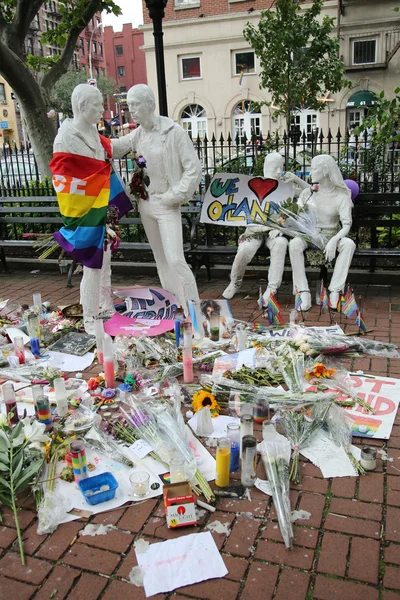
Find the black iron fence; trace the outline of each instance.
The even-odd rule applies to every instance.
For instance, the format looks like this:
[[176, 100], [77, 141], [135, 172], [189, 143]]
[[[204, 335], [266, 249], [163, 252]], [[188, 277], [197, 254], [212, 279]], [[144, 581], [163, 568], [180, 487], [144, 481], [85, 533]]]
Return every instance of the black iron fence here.
[[[312, 157], [326, 152], [335, 158], [345, 179], [350, 178], [359, 182], [361, 192], [398, 192], [400, 184], [400, 141], [395, 141], [379, 146], [373, 144], [371, 133], [367, 131], [357, 137], [346, 131], [343, 135], [339, 129], [334, 136], [329, 129], [326, 137], [320, 129], [307, 133], [294, 130], [288, 135], [268, 132], [266, 136], [260, 135], [249, 137], [236, 135], [234, 139], [229, 135], [225, 138], [221, 135], [218, 141], [215, 136], [194, 139], [193, 142], [202, 164], [203, 176], [200, 193], [204, 191], [210, 178], [218, 171], [262, 175], [264, 156], [274, 150], [281, 152], [285, 160], [285, 169], [290, 170], [304, 179], [309, 179]], [[0, 151], [0, 196], [53, 196], [54, 191], [50, 180], [41, 174], [34, 156], [31, 150], [5, 148]], [[122, 159], [115, 160], [114, 164], [125, 182], [129, 181], [133, 172], [133, 162], [129, 155]]]

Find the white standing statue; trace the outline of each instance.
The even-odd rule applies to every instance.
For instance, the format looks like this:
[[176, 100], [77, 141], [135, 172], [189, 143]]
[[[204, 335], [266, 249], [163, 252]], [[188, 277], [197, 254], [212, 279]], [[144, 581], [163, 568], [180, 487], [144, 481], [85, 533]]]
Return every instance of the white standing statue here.
[[[319, 230], [328, 240], [324, 250], [326, 262], [332, 262], [338, 253], [333, 274], [328, 288], [330, 292], [329, 298], [331, 307], [336, 308], [339, 298], [340, 291], [344, 290], [345, 284], [355, 249], [355, 243], [347, 237], [352, 225], [352, 203], [350, 190], [346, 185], [334, 159], [328, 155], [320, 155], [313, 158], [311, 164], [311, 176], [313, 184], [318, 184], [318, 191], [313, 192], [311, 187], [295, 175], [290, 173], [285, 174], [284, 181], [297, 183], [304, 188], [298, 200], [300, 206], [314, 213]], [[289, 253], [292, 267], [293, 279], [293, 293], [300, 292], [302, 303], [300, 308], [304, 311], [311, 308], [311, 296], [305, 271], [304, 252], [308, 245], [302, 238], [293, 238], [289, 244]]]
[[199, 296], [195, 279], [184, 257], [181, 215], [180, 206], [191, 199], [201, 180], [201, 165], [190, 138], [184, 129], [167, 117], [155, 115], [155, 100], [153, 92], [147, 85], [139, 84], [128, 89], [127, 100], [131, 117], [139, 126], [132, 134], [132, 150], [145, 158], [149, 182], [147, 187], [148, 199], [140, 199], [138, 205], [146, 235], [154, 255], [160, 280], [162, 287], [175, 295], [180, 305], [185, 308], [189, 300], [198, 300]]
[[[111, 250], [112, 242], [107, 242], [106, 227], [112, 237], [113, 233], [107, 224], [107, 214], [110, 195], [110, 158], [120, 158], [130, 150], [130, 136], [111, 142], [99, 134], [96, 125], [101, 118], [104, 110], [101, 92], [96, 87], [86, 84], [80, 84], [74, 88], [71, 98], [73, 118], [64, 120], [54, 141], [54, 155], [50, 165], [53, 175], [53, 181], [65, 226], [54, 236], [64, 250], [80, 263], [84, 265], [80, 291], [83, 310], [84, 327], [87, 333], [94, 334], [94, 319], [109, 319], [115, 312], [111, 288]], [[119, 216], [132, 207], [126, 195], [127, 204]]]
[[[287, 239], [278, 231], [263, 225], [255, 224], [247, 226], [244, 233], [239, 240], [238, 250], [232, 268], [230, 277], [232, 281], [222, 294], [227, 300], [233, 298], [240, 288], [246, 268], [261, 246], [265, 243], [270, 251], [270, 266], [268, 272], [268, 285], [263, 297], [266, 302], [271, 292], [275, 294], [280, 286], [282, 281], [286, 253], [288, 245]], [[284, 163], [284, 158], [279, 152], [271, 152], [265, 157], [263, 174], [264, 178], [279, 180], [282, 174]]]

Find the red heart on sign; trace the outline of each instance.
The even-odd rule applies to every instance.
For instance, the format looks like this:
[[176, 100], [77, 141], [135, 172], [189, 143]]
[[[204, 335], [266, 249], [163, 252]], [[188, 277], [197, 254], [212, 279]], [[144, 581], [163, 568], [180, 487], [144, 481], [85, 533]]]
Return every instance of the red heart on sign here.
[[255, 177], [248, 182], [249, 187], [257, 197], [260, 202], [266, 197], [274, 191], [278, 186], [278, 181], [274, 179], [264, 179], [260, 177]]

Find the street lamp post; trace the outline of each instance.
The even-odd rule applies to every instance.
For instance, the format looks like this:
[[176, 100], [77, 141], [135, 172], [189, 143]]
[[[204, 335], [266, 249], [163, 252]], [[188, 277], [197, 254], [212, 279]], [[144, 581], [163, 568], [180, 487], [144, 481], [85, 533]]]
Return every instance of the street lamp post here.
[[168, 0], [145, 0], [146, 6], [149, 12], [149, 15], [153, 22], [153, 32], [155, 47], [155, 52], [157, 77], [159, 106], [159, 111], [162, 116], [168, 116], [166, 85], [165, 70], [163, 41], [162, 20], [165, 15], [165, 9]]
[[94, 27], [92, 33], [91, 33], [89, 49], [89, 65], [90, 79], [93, 79], [92, 62], [92, 44], [93, 36], [97, 28], [99, 28], [103, 27], [103, 23], [100, 22]]

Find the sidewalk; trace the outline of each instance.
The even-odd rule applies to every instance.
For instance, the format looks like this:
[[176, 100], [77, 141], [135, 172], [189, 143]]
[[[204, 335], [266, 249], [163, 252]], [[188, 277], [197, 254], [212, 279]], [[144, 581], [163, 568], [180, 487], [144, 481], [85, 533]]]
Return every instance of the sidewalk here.
[[[198, 530], [207, 530], [207, 525], [215, 521], [229, 525], [230, 535], [212, 532], [229, 572], [224, 579], [211, 580], [183, 588], [174, 593], [151, 597], [157, 600], [161, 598], [219, 600], [400, 600], [400, 418], [398, 415], [389, 441], [369, 441], [389, 454], [386, 461], [379, 454], [377, 470], [362, 477], [323, 479], [319, 470], [306, 460], [302, 461], [303, 485], [292, 487], [292, 509], [310, 511], [310, 519], [295, 522], [295, 547], [289, 552], [282, 542], [271, 499], [255, 488], [251, 489], [251, 500], [219, 499], [216, 513], [206, 513], [200, 520]], [[134, 539], [142, 537], [152, 543], [191, 533], [191, 528], [176, 531], [167, 530], [161, 501], [157, 499], [93, 516], [89, 522], [115, 525], [108, 535], [79, 537], [79, 532], [89, 521], [76, 521], [62, 525], [51, 536], [38, 536], [36, 513], [31, 502], [26, 503], [20, 513], [27, 563], [26, 567], [21, 567], [16, 540], [16, 531], [10, 509], [5, 508], [0, 526], [0, 597], [21, 600], [63, 600], [117, 600], [125, 598], [145, 599], [144, 590], [127, 583], [129, 573], [135, 563]], [[65, 277], [55, 273], [0, 273], [0, 297], [31, 303], [33, 292], [41, 292], [43, 300], [49, 300], [53, 306], [70, 304], [79, 300], [79, 277], [74, 278], [75, 288], [67, 289]], [[364, 317], [375, 339], [400, 344], [400, 288], [357, 286], [355, 295], [362, 296]], [[238, 296], [230, 302], [233, 316], [245, 320], [263, 320], [257, 307], [259, 281], [249, 277]], [[400, 361], [380, 358], [363, 358], [346, 361], [346, 368], [400, 379]], [[227, 285], [226, 281], [199, 281], [201, 298], [218, 298]], [[115, 276], [113, 284], [159, 285], [158, 279], [136, 277]], [[293, 306], [293, 297], [288, 286], [283, 286], [278, 297], [286, 321]], [[306, 318], [306, 325], [329, 325], [329, 316], [319, 314], [319, 308], [314, 306]], [[356, 327], [347, 325], [342, 316], [342, 327], [353, 332]], [[258, 464], [258, 476], [265, 478], [264, 467]], [[259, 438], [262, 430], [257, 425], [256, 434]], [[91, 372], [97, 372], [99, 367], [92, 367]]]

